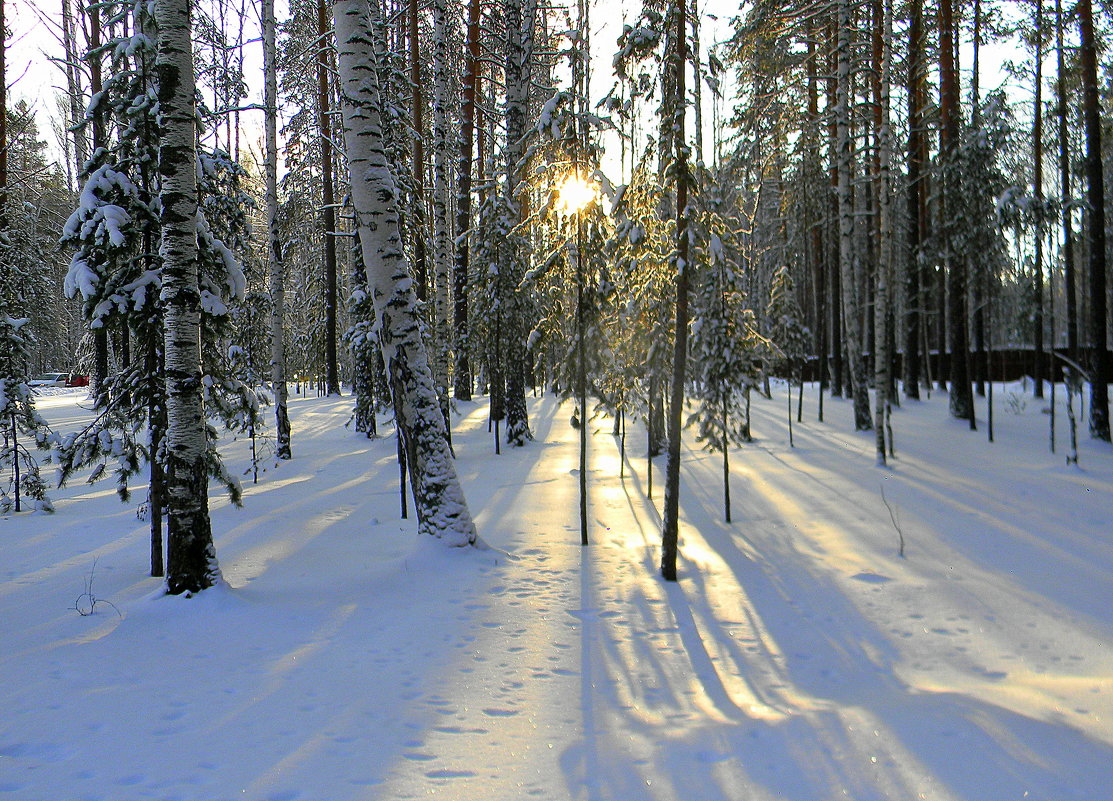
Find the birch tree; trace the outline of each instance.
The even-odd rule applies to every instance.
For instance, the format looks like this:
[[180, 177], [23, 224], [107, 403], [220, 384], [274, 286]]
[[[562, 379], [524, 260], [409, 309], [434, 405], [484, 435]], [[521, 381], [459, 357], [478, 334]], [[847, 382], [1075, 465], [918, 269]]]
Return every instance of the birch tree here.
[[191, 594], [211, 586], [221, 579], [209, 520], [206, 463], [206, 424], [202, 399], [200, 331], [201, 300], [198, 251], [198, 218], [195, 90], [189, 0], [155, 0], [153, 8], [158, 34], [156, 69], [162, 125], [159, 159], [162, 240], [160, 249], [163, 271], [161, 298], [165, 306], [165, 367], [166, 373], [168, 478], [167, 482], [168, 548], [166, 587], [169, 594]]
[[860, 322], [859, 273], [858, 259], [854, 247], [854, 199], [851, 185], [854, 169], [853, 147], [850, 114], [851, 92], [851, 27], [850, 0], [839, 0], [837, 11], [836, 87], [837, 97], [835, 112], [837, 151], [839, 257], [844, 327], [850, 370], [852, 378], [855, 429], [860, 431], [871, 430], [866, 366], [862, 351], [863, 341]]
[[408, 263], [401, 248], [396, 181], [385, 155], [381, 113], [380, 70], [386, 59], [379, 2], [364, 3], [360, 0], [334, 0], [332, 8], [337, 43], [344, 136], [352, 182], [352, 198], [368, 283], [379, 323], [381, 342], [391, 381], [397, 391], [396, 414], [405, 433], [419, 532], [433, 536], [452, 546], [475, 545], [478, 539], [451, 456], [431, 369], [421, 336], [416, 297]]
[[276, 430], [276, 457], [283, 460], [292, 459], [291, 428], [288, 413], [288, 398], [284, 331], [285, 309], [285, 287], [282, 245], [279, 227], [277, 167], [278, 156], [277, 135], [278, 109], [276, 27], [274, 0], [262, 0], [261, 18], [263, 39], [265, 152], [264, 157], [265, 185], [265, 202], [267, 222], [267, 258], [271, 307], [269, 331], [271, 355], [270, 364], [270, 376], [275, 408]]

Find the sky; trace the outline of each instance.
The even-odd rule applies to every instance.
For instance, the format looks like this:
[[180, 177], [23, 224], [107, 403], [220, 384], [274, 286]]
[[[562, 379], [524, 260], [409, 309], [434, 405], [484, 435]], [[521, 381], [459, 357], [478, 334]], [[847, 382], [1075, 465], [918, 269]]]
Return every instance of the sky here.
[[[42, 7], [33, 0], [7, 0], [8, 23], [11, 31], [8, 46], [8, 77], [12, 102], [23, 100], [30, 103], [37, 113], [41, 135], [48, 141], [55, 156], [61, 158], [62, 150], [53, 133], [50, 118], [55, 115], [56, 96], [62, 91], [64, 77], [60, 69], [50, 61], [47, 54], [59, 52], [61, 48], [54, 35], [60, 15], [60, 1], [56, 0]], [[605, 93], [613, 83], [611, 60], [622, 20], [635, 20], [640, 3], [635, 0], [621, 0], [615, 13], [613, 4], [596, 3], [592, 13], [592, 40], [593, 62], [592, 94], [597, 98]], [[738, 0], [709, 0], [703, 6], [705, 14], [701, 39], [704, 49], [728, 35], [730, 17], [738, 12]], [[983, 86], [990, 90], [1003, 82], [1002, 62], [1008, 58], [1023, 59], [1025, 54], [1007, 46], [985, 47], [983, 55]], [[711, 122], [709, 93], [705, 92], [705, 140], [711, 142], [707, 129]], [[248, 60], [262, 60], [259, 45], [248, 45]], [[1028, 102], [1029, 93], [1021, 93], [1014, 85], [1009, 92], [1018, 101]], [[248, 100], [261, 101], [261, 80], [252, 89], [257, 97]], [[249, 69], [248, 76], [260, 76], [261, 69]], [[970, 57], [968, 52], [964, 57], [963, 66], [969, 68]], [[280, 21], [285, 14], [280, 1], [278, 13]], [[245, 123], [251, 125], [251, 115], [245, 115]], [[611, 162], [617, 159], [616, 154], [609, 154]]]

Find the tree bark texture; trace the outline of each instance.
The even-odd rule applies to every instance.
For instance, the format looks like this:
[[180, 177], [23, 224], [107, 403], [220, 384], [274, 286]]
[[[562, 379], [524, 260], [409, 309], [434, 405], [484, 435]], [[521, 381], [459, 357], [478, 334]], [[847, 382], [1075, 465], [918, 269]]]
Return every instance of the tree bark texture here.
[[[951, 361], [949, 406], [951, 414], [956, 418], [969, 420], [971, 429], [975, 427], [973, 395], [969, 375], [969, 352], [967, 330], [968, 321], [966, 253], [955, 252], [953, 234], [946, 245], [946, 259], [948, 266], [948, 294], [950, 317]], [[959, 89], [954, 58], [955, 34], [952, 0], [940, 0], [940, 75], [941, 147], [944, 166], [944, 207], [946, 208], [947, 193], [954, 191], [955, 179], [952, 172], [956, 169], [959, 141]], [[945, 228], [953, 228], [958, 221], [944, 219]]]
[[317, 0], [318, 34], [317, 78], [318, 82], [318, 123], [322, 178], [322, 213], [324, 229], [324, 260], [326, 293], [325, 304], [325, 341], [326, 395], [340, 395], [337, 352], [337, 283], [336, 222], [333, 171], [333, 149], [331, 137], [331, 94], [329, 77], [331, 70], [328, 42], [330, 32], [325, 0]]
[[276, 25], [273, 0], [262, 0], [262, 14], [264, 71], [265, 183], [265, 203], [268, 225], [268, 270], [271, 311], [269, 323], [270, 345], [270, 375], [275, 408], [276, 430], [276, 458], [284, 460], [292, 459], [291, 428], [288, 413], [288, 399], [284, 337], [285, 301], [283, 253], [278, 221], [277, 165], [278, 157], [277, 134], [277, 80]]
[[163, 265], [161, 298], [165, 311], [165, 342], [164, 349], [167, 404], [167, 448], [168, 474], [165, 497], [168, 524], [167, 589], [169, 594], [196, 593], [220, 580], [208, 510], [206, 459], [207, 435], [201, 380], [199, 260], [197, 240], [198, 226], [195, 89], [189, 0], [155, 0], [154, 17], [158, 30], [156, 69], [162, 126], [159, 154], [162, 241], [159, 249]]
[[844, 327], [852, 382], [855, 428], [860, 431], [869, 430], [872, 426], [869, 404], [866, 365], [863, 353], [858, 261], [854, 252], [854, 201], [851, 183], [854, 163], [850, 121], [851, 75], [850, 11], [849, 0], [840, 0], [838, 7], [837, 53], [836, 73], [837, 87], [836, 109], [838, 186], [839, 254]]
[[480, 0], [470, 0], [467, 27], [467, 48], [464, 57], [463, 94], [459, 140], [459, 154], [457, 168], [456, 244], [453, 280], [453, 323], [455, 342], [454, 393], [457, 400], [471, 401], [473, 381], [469, 355], [468, 298], [469, 236], [464, 234], [471, 229], [471, 198], [476, 110], [476, 99], [480, 66]]
[[[535, 18], [538, 0], [509, 0], [506, 5], [507, 49], [506, 61], [507, 183], [511, 208], [517, 209], [517, 221], [524, 219], [528, 197], [525, 159], [528, 130], [527, 122], [532, 74]], [[517, 248], [513, 248], [509, 268], [509, 291], [505, 301], [509, 310], [504, 323], [509, 329], [505, 338], [506, 398], [506, 442], [519, 447], [532, 437], [529, 427], [525, 400], [527, 355], [525, 345], [528, 329], [525, 325], [525, 298], [517, 287], [526, 271], [528, 255]]]
[[685, 138], [685, 73], [687, 65], [687, 23], [686, 4], [681, 0], [672, 9], [676, 27], [674, 32], [675, 62], [668, 67], [674, 71], [674, 96], [666, 98], [666, 112], [672, 119], [671, 136], [673, 140], [674, 173], [676, 188], [676, 277], [675, 326], [670, 407], [668, 414], [668, 442], [663, 511], [661, 573], [665, 581], [677, 581], [677, 575], [680, 462], [684, 390], [687, 358], [689, 259], [688, 213], [688, 150]]
[[1088, 228], [1090, 237], [1089, 260], [1090, 340], [1092, 354], [1090, 368], [1090, 433], [1093, 438], [1106, 441], [1111, 439], [1108, 392], [1109, 374], [1107, 347], [1107, 330], [1105, 196], [1102, 154], [1102, 137], [1096, 47], [1091, 0], [1080, 0], [1077, 7], [1080, 28], [1084, 118], [1087, 151], [1085, 170], [1087, 181]]
[[377, 0], [368, 5], [360, 0], [335, 0], [332, 7], [338, 48], [342, 116], [352, 183], [352, 197], [369, 286], [380, 325], [380, 339], [393, 386], [398, 387], [397, 413], [412, 459], [411, 468], [419, 530], [455, 547], [477, 543], [476, 531], [455, 470], [430, 367], [421, 336], [416, 294], [410, 268], [403, 254], [399, 226], [397, 185], [383, 147], [379, 68], [386, 64], [385, 43], [375, 34], [369, 12], [381, 13]]

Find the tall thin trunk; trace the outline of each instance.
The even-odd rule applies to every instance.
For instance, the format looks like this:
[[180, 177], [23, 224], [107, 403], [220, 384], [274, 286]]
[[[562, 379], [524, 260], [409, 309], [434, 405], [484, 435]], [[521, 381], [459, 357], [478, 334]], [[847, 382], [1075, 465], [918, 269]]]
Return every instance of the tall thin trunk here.
[[[8, 171], [7, 86], [6, 78], [7, 52], [6, 0], [0, 0], [0, 236], [7, 240], [9, 223], [7, 212], [7, 200], [9, 181]], [[7, 259], [5, 241], [0, 241], [0, 258]], [[13, 463], [18, 471], [19, 457], [19, 450], [14, 450]], [[13, 416], [12, 430], [13, 450], [16, 430]], [[19, 483], [18, 477], [15, 482], [15, 487], [18, 493]], [[16, 511], [19, 511], [17, 499]]]
[[[1043, 101], [1042, 97], [1043, 81], [1043, 0], [1036, 0], [1035, 27], [1035, 94], [1033, 104], [1033, 118], [1032, 141], [1034, 167], [1033, 184], [1033, 196], [1040, 202], [1043, 198]], [[1044, 322], [1043, 233], [1042, 214], [1036, 220], [1033, 274], [1033, 292], [1036, 304], [1034, 320], [1034, 364], [1035, 398], [1044, 397]], [[1054, 339], [1052, 335], [1052, 350], [1054, 347]]]
[[692, 90], [693, 124], [693, 137], [696, 162], [700, 165], [704, 164], [702, 97], [702, 69], [700, 47], [700, 15], [698, 9], [698, 0], [691, 0], [691, 9], [690, 13], [691, 29], [693, 83]]
[[79, 61], [77, 52], [76, 31], [72, 4], [73, 0], [62, 0], [62, 33], [65, 56], [65, 71], [67, 86], [69, 119], [68, 125], [72, 130], [74, 149], [74, 176], [80, 176], [88, 157], [88, 138], [84, 127], [76, 127], [83, 118], [83, 91], [80, 71], [77, 66]]
[[451, 245], [453, 237], [448, 205], [449, 186], [448, 137], [450, 88], [449, 84], [448, 15], [447, 0], [433, 0], [433, 60], [434, 82], [433, 105], [433, 231], [434, 259], [432, 365], [446, 430], [451, 440], [451, 424], [449, 398], [449, 296], [452, 252]]
[[[158, 393], [154, 393], [148, 405], [148, 417], [150, 460], [150, 482], [148, 496], [151, 542], [151, 577], [165, 577], [164, 539], [163, 530], [166, 474], [164, 470], [162, 453], [165, 441], [166, 421], [165, 399]], [[145, 356], [148, 375], [155, 376], [162, 374], [163, 368], [159, 342], [153, 338], [149, 343]]]
[[1105, 195], [1102, 153], [1101, 113], [1098, 89], [1096, 45], [1091, 0], [1079, 0], [1077, 10], [1079, 15], [1084, 118], [1087, 149], [1086, 163], [1089, 246], [1090, 345], [1092, 353], [1090, 368], [1090, 433], [1093, 438], [1111, 441], [1108, 391], [1109, 375], [1107, 333]]
[[270, 348], [270, 375], [275, 408], [276, 430], [276, 457], [283, 460], [292, 459], [284, 338], [285, 302], [283, 256], [278, 217], [277, 164], [278, 158], [277, 135], [277, 89], [276, 24], [273, 0], [263, 0], [262, 7], [264, 79], [265, 170], [265, 202], [268, 225], [268, 269], [271, 310], [269, 322]]
[[[818, 180], [811, 191], [817, 193], [809, 202], [807, 223], [810, 230], [810, 245], [809, 256], [814, 277], [813, 310], [817, 332], [816, 343], [818, 378], [818, 421], [823, 422], [823, 395], [827, 388], [828, 374], [827, 348], [828, 344], [828, 318], [830, 303], [827, 293], [826, 278], [829, 267], [823, 236], [823, 221], [822, 208], [824, 193], [818, 189], [821, 185]], [[811, 139], [809, 149], [815, 161], [816, 176], [821, 175], [819, 155], [820, 127], [821, 123], [818, 106], [818, 52], [813, 30], [809, 33], [807, 62], [808, 114], [809, 124], [807, 134]]]
[[855, 430], [863, 431], [871, 429], [871, 422], [860, 319], [861, 309], [858, 297], [858, 277], [857, 260], [854, 251], [854, 201], [851, 184], [854, 160], [850, 120], [851, 72], [849, 0], [840, 0], [838, 8], [837, 55], [837, 100], [835, 112], [837, 132], [838, 159], [839, 256], [844, 322], [848, 356], [853, 385]]
[[167, 406], [167, 441], [168, 473], [166, 501], [168, 520], [167, 592], [171, 594], [194, 593], [220, 580], [208, 511], [206, 458], [207, 428], [202, 397], [199, 265], [197, 243], [196, 105], [189, 3], [185, 0], [154, 0], [154, 17], [158, 31], [156, 69], [162, 128], [159, 152], [163, 281], [161, 296], [165, 311], [165, 363]]
[[[507, 46], [506, 69], [507, 169], [508, 173], [507, 186], [511, 207], [516, 210], [518, 223], [527, 218], [528, 190], [526, 183], [525, 159], [530, 90], [532, 84], [533, 38], [538, 0], [513, 0], [506, 5]], [[506, 438], [508, 443], [520, 446], [532, 437], [529, 427], [525, 398], [525, 378], [526, 356], [524, 345], [528, 329], [524, 330], [524, 297], [518, 289], [518, 283], [526, 271], [527, 252], [515, 247], [511, 251], [508, 291], [502, 301], [508, 304], [511, 312], [504, 321], [508, 331], [504, 338], [506, 381]]]
[[911, 0], [908, 54], [908, 98], [909, 136], [908, 140], [907, 245], [905, 292], [904, 357], [904, 390], [907, 397], [918, 400], [920, 396], [921, 364], [921, 319], [923, 307], [921, 248], [925, 234], [925, 209], [923, 185], [926, 151], [924, 112], [926, 104], [924, 84], [926, 76], [923, 55], [923, 23], [922, 0]]
[[[973, 303], [972, 318], [974, 355], [973, 359], [975, 390], [979, 397], [985, 397], [985, 383], [988, 370], [988, 360], [986, 352], [986, 326], [984, 308], [986, 301], [988, 273], [981, 260], [976, 256], [967, 261], [974, 274], [970, 278]], [[971, 92], [971, 100], [973, 127], [978, 130], [981, 125], [980, 68], [983, 16], [981, 10], [981, 0], [973, 0], [973, 36]], [[1038, 309], [1037, 328], [1042, 339], [1042, 304]], [[1037, 397], [1042, 397], [1042, 381], [1037, 374]], [[1037, 351], [1037, 371], [1040, 362]]]
[[[967, 275], [965, 254], [955, 252], [956, 241], [953, 233], [948, 238], [945, 258], [948, 265], [948, 295], [950, 314], [951, 364], [951, 383], [949, 401], [950, 412], [956, 418], [969, 420], [971, 429], [975, 428], [974, 406], [968, 366], [969, 354], [967, 331], [968, 310], [967, 297]], [[952, 0], [940, 0], [940, 72], [941, 148], [944, 165], [944, 206], [949, 212], [948, 195], [954, 192], [954, 179], [959, 142], [959, 91], [954, 57], [955, 33]], [[953, 230], [956, 221], [944, 218], [946, 227]]]
[[324, 0], [317, 0], [318, 34], [317, 76], [318, 86], [318, 124], [321, 155], [324, 240], [324, 261], [326, 285], [325, 312], [325, 328], [326, 394], [331, 395], [340, 395], [337, 353], [337, 280], [336, 225], [333, 171], [333, 149], [331, 137], [331, 120], [330, 62], [328, 41], [331, 33]]
[[676, 186], [676, 280], [675, 323], [671, 396], [668, 418], [668, 443], [663, 514], [661, 574], [666, 581], [677, 581], [677, 571], [680, 459], [688, 325], [688, 271], [689, 249], [688, 224], [688, 185], [689, 175], [685, 137], [685, 73], [687, 66], [687, 22], [686, 3], [681, 0], [670, 10], [675, 18], [675, 63], [669, 66], [675, 73], [674, 96], [665, 100], [669, 103], [668, 113], [672, 120], [674, 171]]
[[[830, 237], [832, 241], [828, 251], [830, 325], [831, 392], [832, 398], [845, 396], [843, 354], [843, 341], [842, 276], [840, 254], [840, 239], [838, 235]], [[828, 150], [830, 189], [829, 215], [833, 222], [839, 218], [838, 196], [839, 176], [839, 160], [838, 115], [839, 92], [836, 72], [838, 32], [837, 24], [833, 22], [829, 32], [832, 58], [827, 83], [828, 133]], [[828, 226], [828, 230], [838, 230], [838, 222]]]
[[463, 89], [459, 142], [459, 157], [457, 165], [457, 203], [456, 226], [457, 236], [453, 282], [454, 295], [453, 312], [453, 323], [455, 342], [454, 391], [456, 399], [466, 401], [471, 399], [473, 382], [469, 354], [470, 346], [468, 316], [469, 237], [464, 234], [471, 230], [471, 196], [477, 89], [480, 67], [480, 23], [481, 0], [469, 0], [467, 31], [467, 44], [464, 60]]
[[[1057, 69], [1056, 87], [1058, 104], [1058, 132], [1060, 191], [1065, 202], [1071, 200], [1071, 158], [1068, 134], [1068, 110], [1064, 40], [1064, 23], [1062, 9], [1062, 0], [1055, 0], [1056, 11]], [[1064, 273], [1064, 291], [1066, 303], [1068, 356], [1074, 362], [1078, 363], [1078, 328], [1077, 293], [1074, 248], [1074, 238], [1071, 209], [1067, 207], [1063, 212], [1063, 235], [1062, 258]], [[1073, 375], [1074, 368], [1070, 367], [1069, 372]]]
[[413, 131], [413, 153], [412, 176], [414, 199], [411, 211], [413, 218], [413, 233], [414, 271], [416, 283], [416, 293], [419, 300], [423, 302], [427, 299], [428, 287], [428, 273], [425, 234], [425, 175], [423, 101], [419, 28], [419, 0], [408, 0], [407, 18], [409, 31], [409, 64], [411, 88], [411, 112]]
[[379, 71], [386, 63], [385, 45], [372, 24], [369, 11], [381, 16], [379, 0], [334, 0], [333, 11], [338, 50], [344, 132], [352, 183], [352, 198], [371, 292], [380, 326], [380, 339], [393, 386], [398, 387], [396, 411], [408, 451], [419, 530], [455, 547], [474, 544], [478, 538], [453, 462], [429, 363], [422, 340], [419, 316], [409, 265], [403, 255], [398, 213], [398, 190], [385, 150], [381, 118], [382, 102]]
[[583, 252], [583, 211], [576, 211], [576, 390], [580, 413], [579, 440], [579, 516], [581, 536], [581, 545], [589, 545], [587, 510], [587, 457], [589, 417], [587, 411], [587, 377], [585, 345], [585, 322]]
[[892, 0], [883, 0], [882, 22], [882, 46], [880, 80], [880, 124], [878, 132], [878, 200], [879, 260], [876, 279], [875, 306], [875, 405], [876, 457], [878, 465], [886, 464], [886, 440], [890, 382], [889, 320], [890, 288], [895, 249], [895, 238], [891, 199], [892, 141], [890, 115], [892, 72]]
[[[101, 38], [100, 5], [94, 2], [89, 5], [86, 13], [88, 56], [87, 54], [91, 94], [96, 97], [103, 89]], [[95, 407], [101, 407], [108, 403], [107, 384], [109, 367], [108, 346], [108, 331], [106, 326], [102, 325], [93, 329], [94, 365], [91, 384]], [[92, 122], [92, 149], [95, 154], [107, 145], [107, 132], [102, 103], [94, 112]]]

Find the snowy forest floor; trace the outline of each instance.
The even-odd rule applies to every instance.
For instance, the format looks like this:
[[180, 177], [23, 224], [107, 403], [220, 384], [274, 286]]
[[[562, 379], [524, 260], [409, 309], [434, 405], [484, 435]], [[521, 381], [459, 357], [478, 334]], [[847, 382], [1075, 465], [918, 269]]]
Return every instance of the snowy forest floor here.
[[[578, 545], [577, 432], [568, 424], [572, 408], [546, 396], [530, 402], [535, 442], [493, 455], [484, 403], [461, 403], [454, 433], [459, 470], [488, 551], [453, 551], [415, 540], [413, 521], [400, 520], [394, 439], [368, 440], [346, 428], [352, 399], [291, 397], [295, 459], [246, 482], [243, 509], [213, 494], [213, 526], [226, 584], [192, 599], [158, 597], [159, 580], [148, 578], [148, 528], [135, 514], [145, 488], [120, 505], [110, 481], [54, 491], [57, 514], [0, 518], [0, 801], [183, 801], [510, 800], [709, 801], [920, 799], [1095, 801], [1113, 796], [1113, 449], [1082, 436], [1081, 468], [1064, 466], [1065, 426], [1059, 425], [1059, 456], [1048, 453], [1046, 406], [1015, 387], [998, 387], [997, 443], [949, 418], [942, 393], [893, 412], [898, 459], [887, 469], [875, 466], [872, 434], [853, 434], [849, 402], [827, 399], [827, 423], [816, 423], [813, 387], [789, 448], [783, 385], [774, 385], [774, 400], [754, 399], [754, 444], [731, 451], [734, 524], [722, 522], [721, 457], [687, 440], [682, 471], [680, 582], [669, 585], [657, 578], [662, 457], [654, 470], [656, 504], [648, 500], [643, 430], [631, 426], [623, 480], [609, 417], [590, 422], [589, 475], [592, 546]], [[60, 431], [85, 418], [80, 390], [44, 395], [40, 408]], [[235, 470], [248, 464], [248, 443], [242, 439], [222, 449]], [[906, 541], [905, 559], [881, 490]], [[101, 602], [88, 612], [87, 586]]]

